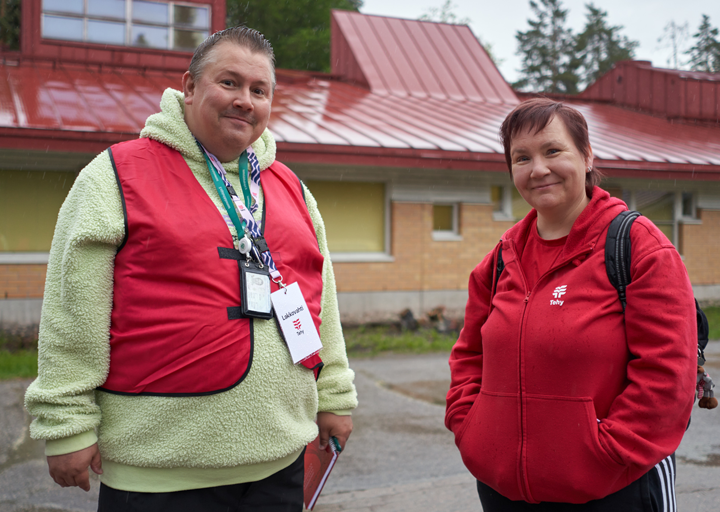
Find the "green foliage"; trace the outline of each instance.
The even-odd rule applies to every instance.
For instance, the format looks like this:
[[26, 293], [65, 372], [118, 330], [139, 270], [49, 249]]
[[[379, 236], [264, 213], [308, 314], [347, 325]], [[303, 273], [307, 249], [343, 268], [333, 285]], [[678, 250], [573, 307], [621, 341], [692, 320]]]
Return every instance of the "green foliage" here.
[[703, 14], [701, 23], [697, 33], [693, 34], [695, 45], [685, 52], [690, 56], [689, 62], [691, 69], [695, 71], [714, 72], [720, 72], [720, 41], [718, 38], [719, 29], [711, 26], [709, 16]]
[[709, 326], [709, 340], [720, 340], [720, 306], [712, 306], [710, 307], [704, 307], [703, 310], [707, 317]]
[[278, 68], [309, 70], [326, 72], [330, 70], [330, 9], [336, 9], [357, 11], [362, 4], [360, 0], [227, 0], [227, 26], [233, 26], [242, 24], [260, 31], [272, 44], [276, 58], [276, 64]]
[[19, 50], [20, 42], [20, 27], [21, 7], [20, 9], [21, 0], [0, 0], [0, 47], [4, 46], [11, 50]]
[[361, 326], [353, 328], [345, 328], [344, 333], [348, 354], [352, 357], [375, 355], [382, 352], [409, 353], [423, 353], [449, 351], [457, 339], [457, 333], [439, 333], [433, 329], [421, 329], [417, 331], [401, 331], [397, 328], [390, 326]]
[[571, 30], [565, 26], [568, 10], [562, 9], [561, 0], [530, 0], [530, 7], [537, 19], [527, 19], [531, 29], [525, 32], [517, 31], [516, 36], [518, 47], [516, 53], [522, 57], [522, 78], [512, 85], [518, 89], [541, 92], [576, 94], [578, 78], [573, 68], [572, 56], [575, 40]]
[[592, 4], [587, 4], [586, 23], [584, 30], [576, 37], [574, 50], [575, 54], [572, 66], [576, 71], [580, 83], [584, 86], [591, 84], [613, 67], [614, 63], [623, 60], [628, 60], [634, 58], [634, 52], [639, 43], [619, 34], [623, 26], [609, 26], [607, 20], [607, 11], [597, 8]]
[[37, 376], [37, 360], [38, 356], [36, 351], [26, 351], [10, 352], [6, 350], [0, 350], [0, 380], [16, 378], [28, 378]]

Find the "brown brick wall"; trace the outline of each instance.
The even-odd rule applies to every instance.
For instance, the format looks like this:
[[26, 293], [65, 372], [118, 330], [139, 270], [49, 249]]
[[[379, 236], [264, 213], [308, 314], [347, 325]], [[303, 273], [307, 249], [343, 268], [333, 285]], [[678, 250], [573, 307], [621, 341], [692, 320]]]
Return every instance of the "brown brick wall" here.
[[19, 265], [13, 264], [11, 265], [0, 265], [0, 299], [38, 298], [42, 298], [44, 290], [46, 271], [46, 264], [35, 264]]
[[720, 266], [718, 258], [720, 254], [720, 211], [698, 210], [698, 217], [702, 220], [702, 224], [691, 224], [681, 225], [685, 263], [691, 282], [696, 285], [715, 284], [720, 284]]
[[393, 262], [381, 263], [333, 263], [339, 292], [437, 290], [467, 290], [468, 277], [471, 271], [494, 246], [505, 231], [511, 226], [512, 222], [496, 222], [492, 220], [492, 205], [460, 204], [459, 222], [462, 241], [432, 241], [432, 204], [410, 203], [393, 203], [391, 215], [391, 238]]

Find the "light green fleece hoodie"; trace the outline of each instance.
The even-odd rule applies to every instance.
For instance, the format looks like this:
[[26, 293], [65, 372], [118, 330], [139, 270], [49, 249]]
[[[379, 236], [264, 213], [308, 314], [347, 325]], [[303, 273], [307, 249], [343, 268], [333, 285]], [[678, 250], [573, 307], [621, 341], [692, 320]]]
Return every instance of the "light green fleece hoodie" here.
[[[120, 396], [96, 390], [107, 378], [110, 359], [109, 334], [112, 303], [114, 256], [125, 235], [122, 203], [108, 152], [101, 153], [80, 173], [60, 211], [50, 254], [40, 328], [38, 377], [26, 392], [26, 408], [36, 418], [29, 428], [32, 438], [46, 440], [46, 455], [69, 453], [99, 443], [103, 464], [102, 482], [117, 489], [146, 492], [164, 492], [252, 481], [264, 478], [294, 462], [302, 448], [318, 434], [314, 420], [317, 410], [346, 414], [358, 405], [351, 371], [348, 366], [337, 304], [334, 275], [328, 252], [324, 225], [312, 195], [305, 189], [307, 205], [324, 259], [320, 334], [324, 347], [320, 353], [325, 365], [316, 384], [311, 371], [293, 364], [274, 321], [254, 320], [255, 341], [252, 368], [242, 384], [223, 393], [199, 397]], [[161, 99], [161, 112], [150, 116], [140, 136], [155, 139], [179, 151], [199, 182], [220, 210], [224, 211], [206, 164], [184, 120], [183, 93], [167, 88]], [[263, 171], [275, 160], [275, 141], [268, 130], [252, 145]], [[223, 164], [234, 187], [239, 191], [238, 160]], [[263, 198], [261, 190], [256, 218], [259, 222]], [[175, 211], [173, 215], [193, 215], [187, 211]]]

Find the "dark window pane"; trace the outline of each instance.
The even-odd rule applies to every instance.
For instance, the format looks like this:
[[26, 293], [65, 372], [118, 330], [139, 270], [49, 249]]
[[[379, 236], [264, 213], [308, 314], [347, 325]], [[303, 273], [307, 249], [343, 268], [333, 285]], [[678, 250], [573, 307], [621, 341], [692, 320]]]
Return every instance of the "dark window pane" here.
[[154, 27], [138, 25], [132, 25], [132, 45], [135, 46], [168, 49], [168, 28]]
[[208, 17], [208, 8], [201, 8], [186, 6], [182, 6], [176, 5], [174, 9], [174, 23], [177, 25], [182, 25], [200, 28], [209, 28]]
[[133, 21], [138, 21], [150, 23], [163, 24], [165, 25], [169, 24], [168, 11], [168, 4], [166, 3], [139, 1], [134, 1], [132, 8], [133, 12], [132, 15]]
[[123, 45], [125, 44], [125, 24], [91, 20], [88, 20], [87, 29], [87, 42]]
[[121, 19], [125, 19], [125, 11], [126, 5], [125, 0], [88, 0], [88, 10], [87, 14], [91, 16], [108, 17]]
[[208, 34], [207, 32], [191, 31], [180, 30], [176, 29], [174, 32], [174, 49], [179, 49], [193, 50], [206, 38]]
[[78, 18], [67, 18], [45, 15], [43, 15], [42, 24], [42, 34], [43, 38], [57, 39], [79, 41], [83, 40], [83, 20]]
[[695, 212], [693, 206], [693, 194], [689, 192], [682, 192], [682, 215], [686, 217], [695, 217]]
[[83, 14], [83, 0], [43, 0], [42, 5], [43, 11], [51, 11], [67, 13]]

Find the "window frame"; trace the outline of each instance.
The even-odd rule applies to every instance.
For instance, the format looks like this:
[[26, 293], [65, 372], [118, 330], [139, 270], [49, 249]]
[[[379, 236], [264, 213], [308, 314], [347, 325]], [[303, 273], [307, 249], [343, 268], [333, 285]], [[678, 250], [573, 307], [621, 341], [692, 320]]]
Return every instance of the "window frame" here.
[[[672, 230], [673, 236], [671, 242], [682, 256], [683, 252], [682, 242], [680, 232], [681, 225], [686, 224], [702, 224], [702, 221], [697, 217], [698, 207], [698, 193], [695, 191], [677, 191], [667, 191], [674, 194], [673, 211], [673, 220], [661, 222], [660, 225], [672, 225]], [[691, 194], [692, 210], [692, 216], [687, 216], [683, 214], [683, 194]], [[637, 211], [636, 190], [632, 189], [623, 189], [623, 192], [629, 192], [628, 209]], [[657, 222], [650, 219], [657, 226]]]
[[[79, 15], [73, 13], [45, 10], [40, 0], [40, 21], [41, 25], [40, 36], [41, 41], [58, 41], [73, 43], [91, 44], [105, 46], [115, 46], [136, 49], [192, 53], [195, 48], [175, 48], [175, 30], [187, 30], [197, 32], [206, 33], [205, 38], [212, 33], [212, 4], [185, 2], [186, 1], [139, 0], [166, 4], [168, 11], [168, 24], [163, 24], [144, 22], [135, 23], [132, 18], [132, 7], [135, 0], [125, 0], [125, 15], [123, 19], [102, 16], [88, 15], [88, 0], [83, 0], [83, 13]], [[83, 29], [82, 38], [76, 39], [61, 39], [44, 36], [46, 15], [66, 19], [82, 21]], [[125, 27], [124, 37], [125, 41], [123, 44], [88, 41], [88, 21], [123, 23]], [[168, 28], [168, 47], [141, 46], [132, 44], [132, 29], [134, 25], [161, 28]], [[207, 10], [207, 25], [203, 28], [193, 28], [180, 24], [175, 24], [174, 15], [176, 6], [190, 7]]]
[[[433, 241], [462, 241], [462, 236], [460, 232], [459, 213], [459, 203], [437, 202], [432, 203], [433, 208], [436, 206], [448, 206], [452, 207], [452, 230], [435, 230], [433, 226], [432, 234]], [[434, 209], [433, 211], [433, 224], [434, 226]]]
[[328, 252], [333, 263], [377, 262], [395, 262], [394, 256], [391, 253], [391, 204], [392, 184], [386, 181], [343, 180], [314, 179], [304, 179], [303, 181], [343, 182], [356, 181], [360, 183], [375, 183], [382, 184], [384, 189], [384, 224], [383, 251], [362, 252], [360, 251], [354, 252], [334, 252], [330, 250], [328, 241]]

